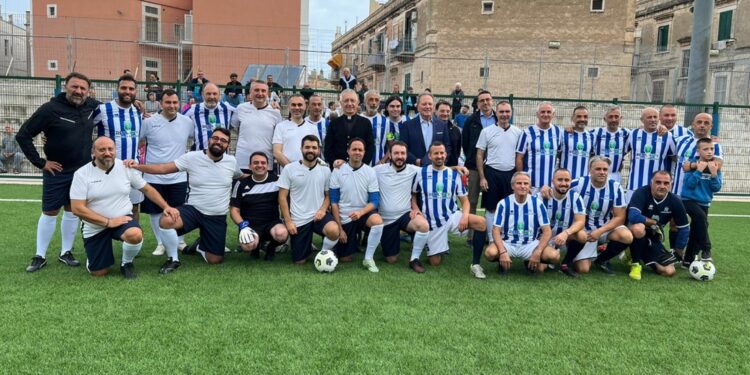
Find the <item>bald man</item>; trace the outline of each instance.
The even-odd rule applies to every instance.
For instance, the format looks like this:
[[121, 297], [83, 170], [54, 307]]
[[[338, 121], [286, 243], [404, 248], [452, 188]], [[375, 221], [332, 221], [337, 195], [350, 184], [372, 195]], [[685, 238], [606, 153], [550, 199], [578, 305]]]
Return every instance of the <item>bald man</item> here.
[[652, 107], [646, 107], [642, 112], [640, 117], [643, 127], [635, 129], [631, 132], [626, 145], [626, 152], [631, 152], [630, 172], [627, 185], [626, 201], [629, 201], [634, 191], [641, 187], [649, 185], [651, 177], [657, 170], [665, 170], [668, 159], [673, 157], [675, 150], [674, 138], [670, 132], [662, 135], [658, 135], [659, 117], [659, 111]]
[[220, 101], [221, 95], [218, 86], [212, 83], [206, 83], [203, 87], [202, 93], [203, 101], [192, 105], [183, 114], [187, 116], [193, 121], [195, 128], [194, 143], [191, 150], [204, 150], [208, 148], [210, 136], [215, 128], [229, 128], [233, 116], [235, 111], [234, 107], [228, 103]]

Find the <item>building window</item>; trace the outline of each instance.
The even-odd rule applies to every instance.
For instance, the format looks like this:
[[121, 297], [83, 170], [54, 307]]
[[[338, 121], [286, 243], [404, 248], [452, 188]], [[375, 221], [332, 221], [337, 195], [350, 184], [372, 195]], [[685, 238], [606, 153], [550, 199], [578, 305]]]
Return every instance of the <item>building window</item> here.
[[482, 1], [482, 13], [480, 14], [493, 14], [494, 12], [494, 1]]
[[719, 13], [718, 41], [726, 40], [732, 38], [732, 28], [733, 10], [728, 10]]
[[47, 62], [49, 71], [57, 71], [58, 69], [58, 61], [56, 60], [48, 60]]
[[150, 42], [160, 42], [160, 9], [158, 5], [143, 3], [142, 12], [142, 40]]
[[405, 73], [404, 76], [404, 85], [403, 89], [405, 90], [409, 87], [411, 86], [411, 73]]
[[591, 3], [591, 11], [594, 12], [603, 12], [604, 10], [604, 0], [592, 0]]
[[12, 53], [10, 47], [10, 42], [8, 39], [4, 39], [4, 55], [7, 56], [11, 55]]
[[664, 79], [652, 80], [652, 90], [651, 101], [656, 102], [662, 102], [664, 101], [666, 81]]
[[657, 52], [668, 52], [669, 48], [669, 24], [658, 26], [657, 31]]
[[156, 76], [161, 78], [161, 59], [148, 57], [144, 57], [143, 61], [144, 71], [144, 75], [143, 79], [146, 80], [151, 74], [155, 74]]
[[47, 17], [50, 18], [57, 18], [57, 5], [55, 4], [47, 4], [47, 8], [46, 6], [47, 12]]
[[480, 77], [489, 77], [490, 71], [489, 72], [489, 67], [480, 67], [479, 74]]
[[714, 75], [713, 94], [713, 101], [722, 104], [728, 104], [727, 99], [728, 99], [729, 79], [728, 75], [724, 73]]
[[682, 56], [680, 72], [680, 77], [687, 77], [688, 75], [689, 69], [690, 49], [686, 49], [682, 51]]
[[599, 68], [597, 67], [588, 67], [587, 72], [587, 74], [588, 78], [595, 79], [599, 77]]

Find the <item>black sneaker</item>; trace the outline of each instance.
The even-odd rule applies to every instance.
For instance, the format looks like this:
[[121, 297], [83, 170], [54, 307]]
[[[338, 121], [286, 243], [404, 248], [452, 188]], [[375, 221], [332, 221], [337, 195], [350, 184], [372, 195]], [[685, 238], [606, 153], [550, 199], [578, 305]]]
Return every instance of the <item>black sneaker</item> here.
[[419, 260], [420, 259], [415, 259], [409, 262], [409, 266], [414, 272], [418, 273], [422, 273], [426, 272], [424, 267]]
[[134, 266], [132, 262], [131, 262], [123, 264], [120, 268], [121, 272], [125, 278], [130, 280], [134, 279], [138, 276], [135, 272]]
[[58, 260], [62, 263], [66, 264], [68, 266], [72, 267], [76, 267], [80, 265], [79, 261], [75, 259], [71, 251], [68, 251], [58, 257]]
[[46, 266], [47, 262], [46, 263], [46, 259], [40, 256], [37, 255], [33, 257], [30, 265], [26, 267], [26, 272], [34, 272]]
[[197, 254], [197, 249], [199, 242], [198, 238], [196, 241], [195, 241], [191, 244], [183, 249], [183, 254], [188, 255], [193, 255]]
[[577, 278], [578, 276], [577, 272], [574, 271], [573, 267], [567, 264], [561, 264], [560, 267], [560, 271], [566, 275], [573, 278]]
[[689, 269], [691, 262], [689, 262], [684, 260], [680, 262], [681, 268], [687, 270]]
[[606, 274], [610, 276], [614, 276], [615, 275], [613, 271], [612, 270], [611, 265], [608, 261], [603, 263], [595, 259], [594, 264], [596, 268], [597, 268]]
[[166, 274], [170, 273], [174, 271], [178, 268], [180, 267], [181, 263], [179, 260], [175, 261], [171, 258], [167, 258], [169, 259], [164, 263], [160, 269], [159, 273], [162, 274]]

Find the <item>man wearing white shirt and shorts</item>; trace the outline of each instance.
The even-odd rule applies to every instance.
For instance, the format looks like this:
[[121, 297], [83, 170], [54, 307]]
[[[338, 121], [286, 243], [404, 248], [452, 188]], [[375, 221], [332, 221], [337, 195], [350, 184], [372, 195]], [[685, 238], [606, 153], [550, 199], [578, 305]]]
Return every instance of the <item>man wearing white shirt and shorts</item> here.
[[274, 165], [273, 150], [272, 143], [275, 126], [282, 121], [280, 111], [268, 104], [269, 87], [265, 82], [257, 80], [252, 82], [249, 95], [250, 101], [238, 105], [231, 120], [231, 128], [239, 128], [235, 156], [240, 162], [237, 168], [244, 167], [249, 160], [252, 153], [259, 151], [266, 153], [269, 159], [268, 166]]

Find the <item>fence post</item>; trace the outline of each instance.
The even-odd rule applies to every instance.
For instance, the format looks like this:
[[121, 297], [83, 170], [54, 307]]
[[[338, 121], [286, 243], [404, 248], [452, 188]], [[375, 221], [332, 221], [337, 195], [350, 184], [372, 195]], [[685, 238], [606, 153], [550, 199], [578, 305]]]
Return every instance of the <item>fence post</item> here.
[[58, 74], [59, 75], [55, 75], [55, 88], [54, 92], [55, 96], [59, 95], [62, 91], [62, 77]]
[[712, 119], [713, 125], [711, 131], [711, 135], [713, 136], [717, 136], [718, 138], [720, 127], [720, 120], [719, 111], [720, 107], [719, 106], [719, 102], [715, 101], [713, 104]]
[[175, 87], [175, 92], [176, 90], [179, 99], [184, 99], [186, 98], [182, 98], [182, 92], [181, 94], [182, 87], [182, 83], [178, 76], [178, 79], [174, 87]]
[[[511, 107], [512, 108], [513, 108], [514, 96], [511, 92], [508, 97], [508, 101]], [[513, 125], [514, 121], [514, 112], [515, 111], [511, 110], [511, 116], [509, 120], [509, 124]]]

